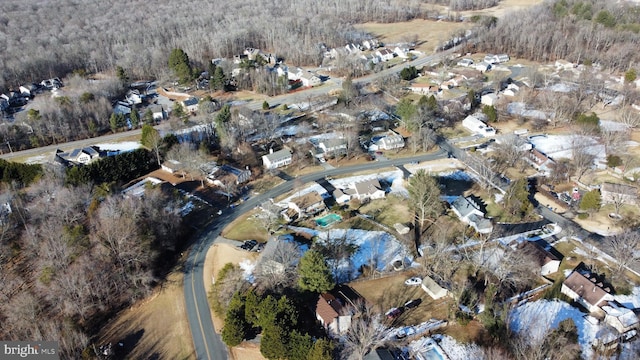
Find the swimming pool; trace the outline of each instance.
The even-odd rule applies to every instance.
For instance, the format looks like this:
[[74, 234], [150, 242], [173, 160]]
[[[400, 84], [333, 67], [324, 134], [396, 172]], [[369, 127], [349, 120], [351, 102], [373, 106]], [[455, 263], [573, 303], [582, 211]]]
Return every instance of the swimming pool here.
[[331, 213], [315, 220], [317, 225], [318, 225], [324, 228], [329, 226], [336, 222], [343, 220], [340, 216], [334, 213]]

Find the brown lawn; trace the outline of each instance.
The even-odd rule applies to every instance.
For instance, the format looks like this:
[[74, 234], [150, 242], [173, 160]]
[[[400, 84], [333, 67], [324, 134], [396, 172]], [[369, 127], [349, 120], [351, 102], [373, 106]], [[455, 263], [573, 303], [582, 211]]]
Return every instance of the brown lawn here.
[[112, 343], [115, 349], [121, 341], [124, 345], [123, 350], [127, 354], [122, 358], [140, 359], [145, 358], [174, 359], [196, 359], [185, 309], [183, 286], [183, 275], [181, 270], [177, 269], [168, 276], [165, 283], [148, 298], [121, 312], [103, 329], [98, 336], [100, 344]]
[[408, 22], [392, 23], [376, 23], [370, 22], [362, 24], [356, 25], [356, 28], [364, 30], [372, 34], [384, 43], [390, 43], [407, 42], [407, 39], [415, 35], [418, 39], [416, 49], [417, 50], [429, 53], [433, 52], [434, 48], [444, 41], [448, 39], [453, 31], [469, 28], [471, 24], [447, 22], [441, 22], [429, 20], [416, 19]]

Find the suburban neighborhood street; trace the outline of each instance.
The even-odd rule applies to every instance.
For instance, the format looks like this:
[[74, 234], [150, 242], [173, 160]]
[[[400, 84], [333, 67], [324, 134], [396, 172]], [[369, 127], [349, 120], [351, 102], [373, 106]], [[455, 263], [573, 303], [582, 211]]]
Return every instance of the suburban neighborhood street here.
[[[204, 285], [205, 278], [204, 269], [205, 258], [208, 250], [226, 226], [241, 215], [255, 208], [264, 202], [293, 190], [295, 180], [290, 180], [264, 193], [249, 199], [237, 207], [227, 209], [217, 220], [204, 230], [193, 246], [188, 256], [185, 266], [184, 291], [187, 314], [194, 344], [197, 359], [228, 359], [226, 347], [222, 342], [219, 335], [215, 333]], [[297, 180], [304, 183], [320, 180], [327, 176], [340, 176], [363, 171], [370, 171], [388, 167], [404, 165], [416, 161], [430, 161], [447, 157], [446, 152], [440, 150], [435, 153], [385, 161], [374, 161], [363, 164], [333, 169], [300, 176]], [[206, 273], [208, 281], [210, 275]]]

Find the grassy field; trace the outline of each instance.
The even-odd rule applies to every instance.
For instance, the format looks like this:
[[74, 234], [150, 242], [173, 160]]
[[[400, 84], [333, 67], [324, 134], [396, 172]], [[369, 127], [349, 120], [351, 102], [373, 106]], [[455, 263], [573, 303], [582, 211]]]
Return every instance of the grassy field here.
[[374, 220], [387, 226], [392, 228], [395, 223], [406, 223], [412, 221], [412, 214], [409, 208], [408, 203], [406, 198], [395, 196], [388, 196], [384, 199], [374, 200], [360, 207], [360, 213], [373, 216]]
[[181, 269], [177, 269], [169, 275], [167, 280], [153, 295], [118, 314], [99, 334], [99, 344], [112, 343], [115, 349], [120, 341], [125, 345], [120, 352], [125, 354], [120, 358], [137, 359], [147, 359], [151, 358], [164, 359], [196, 359], [185, 309], [183, 287], [183, 275]]
[[413, 35], [418, 38], [416, 50], [431, 53], [434, 49], [439, 44], [450, 37], [451, 33], [457, 30], [469, 28], [470, 24], [461, 23], [445, 22], [418, 19], [406, 22], [394, 23], [387, 24], [370, 22], [362, 24], [356, 25], [356, 28], [367, 31], [377, 37], [380, 42], [387, 43], [407, 42]]
[[223, 230], [221, 235], [226, 238], [234, 240], [246, 240], [253, 239], [261, 241], [266, 241], [268, 237], [264, 227], [254, 218], [255, 210], [247, 213], [237, 219], [230, 224]]

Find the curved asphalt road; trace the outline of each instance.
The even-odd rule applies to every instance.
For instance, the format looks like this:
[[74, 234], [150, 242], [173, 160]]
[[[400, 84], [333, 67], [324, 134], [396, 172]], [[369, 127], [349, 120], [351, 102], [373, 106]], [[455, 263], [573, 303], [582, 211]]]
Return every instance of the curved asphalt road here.
[[[234, 209], [226, 209], [217, 221], [204, 230], [190, 251], [185, 264], [184, 291], [186, 308], [197, 359], [208, 359], [223, 360], [228, 358], [227, 349], [215, 332], [204, 286], [204, 263], [207, 251], [219, 235], [222, 229], [239, 216], [266, 201], [293, 190], [294, 181], [290, 180], [262, 194], [249, 199]], [[337, 168], [305, 175], [296, 178], [303, 183], [313, 182], [328, 176], [340, 176], [362, 171], [369, 171], [388, 167], [404, 165], [416, 161], [428, 161], [447, 157], [447, 151], [440, 150], [435, 153], [404, 158], [370, 162], [352, 166]]]

